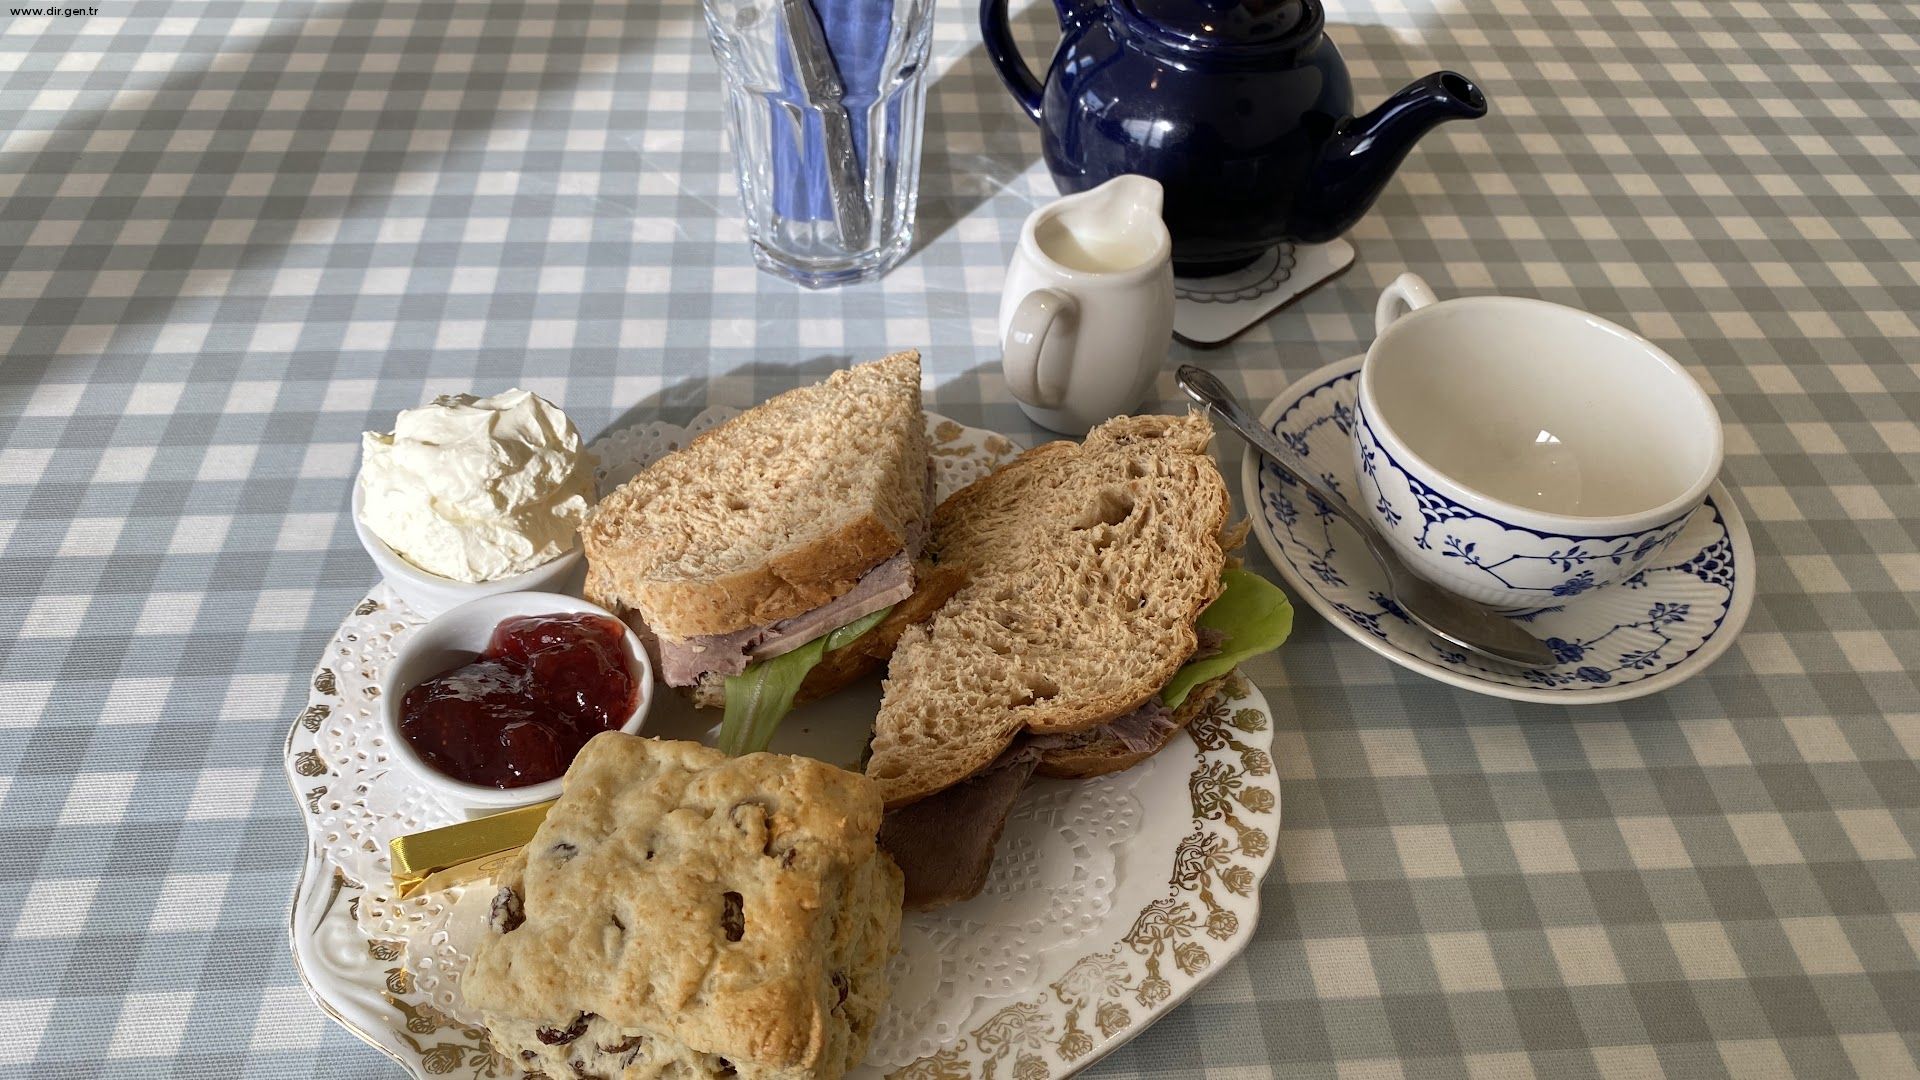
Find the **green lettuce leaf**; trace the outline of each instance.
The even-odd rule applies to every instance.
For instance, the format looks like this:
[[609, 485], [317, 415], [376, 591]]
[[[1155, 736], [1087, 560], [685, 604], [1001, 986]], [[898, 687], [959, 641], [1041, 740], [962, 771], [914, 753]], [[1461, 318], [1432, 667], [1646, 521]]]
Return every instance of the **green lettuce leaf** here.
[[1289, 637], [1293, 619], [1292, 609], [1282, 590], [1262, 577], [1242, 569], [1229, 569], [1222, 574], [1223, 592], [1197, 619], [1197, 625], [1220, 631], [1225, 637], [1218, 654], [1185, 664], [1161, 692], [1161, 701], [1169, 708], [1179, 708], [1194, 687], [1226, 673], [1243, 660], [1276, 648]]
[[864, 635], [882, 622], [893, 610], [894, 606], [890, 605], [832, 631], [826, 637], [825, 651], [830, 652], [845, 647]]
[[846, 647], [878, 625], [892, 610], [891, 605], [813, 639], [788, 653], [754, 664], [740, 674], [727, 678], [724, 713], [717, 745], [729, 757], [764, 751], [781, 721], [791, 711], [796, 694], [808, 673], [821, 662], [827, 652]]

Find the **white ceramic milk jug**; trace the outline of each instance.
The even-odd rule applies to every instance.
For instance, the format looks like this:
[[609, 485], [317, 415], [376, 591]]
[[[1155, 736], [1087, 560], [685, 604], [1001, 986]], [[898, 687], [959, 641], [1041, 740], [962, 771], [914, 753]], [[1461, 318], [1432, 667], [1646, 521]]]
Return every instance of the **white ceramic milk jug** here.
[[998, 317], [1004, 372], [1011, 392], [1028, 416], [1047, 429], [1078, 435], [1111, 417], [1132, 412], [1150, 396], [1170, 346], [1175, 303], [1169, 234], [1161, 218], [1162, 187], [1152, 178], [1124, 174], [1093, 189], [1058, 200], [1033, 212], [1026, 220], [1005, 283]]

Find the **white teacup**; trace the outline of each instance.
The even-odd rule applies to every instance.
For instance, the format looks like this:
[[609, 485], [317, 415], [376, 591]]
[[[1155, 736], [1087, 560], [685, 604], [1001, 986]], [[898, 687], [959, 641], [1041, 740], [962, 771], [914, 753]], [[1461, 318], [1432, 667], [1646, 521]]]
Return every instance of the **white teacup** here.
[[1169, 234], [1160, 216], [1163, 194], [1157, 180], [1124, 174], [1086, 192], [1065, 197], [1033, 212], [1025, 223], [1005, 283], [998, 317], [1004, 370], [1012, 394], [1028, 416], [1043, 427], [1081, 435], [1094, 425], [1137, 409], [1152, 392], [1170, 347], [1175, 303]]
[[1352, 429], [1358, 490], [1349, 494], [1417, 574], [1450, 591], [1506, 609], [1554, 606], [1651, 568], [1704, 498], [1722, 463], [1723, 433], [1715, 408], [1701, 387], [1666, 352], [1620, 326], [1568, 307], [1532, 299], [1483, 295], [1439, 301], [1420, 277], [1404, 273], [1383, 292], [1376, 311], [1376, 336], [1363, 365]]

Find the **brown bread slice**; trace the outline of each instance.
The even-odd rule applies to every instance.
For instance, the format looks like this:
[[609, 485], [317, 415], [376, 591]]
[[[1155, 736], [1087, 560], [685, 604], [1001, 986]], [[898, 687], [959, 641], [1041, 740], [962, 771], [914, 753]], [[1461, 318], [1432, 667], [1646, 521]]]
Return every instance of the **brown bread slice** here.
[[1204, 415], [1121, 417], [1095, 428], [1084, 444], [1046, 443], [946, 500], [935, 512], [930, 548], [940, 563], [966, 565], [970, 581], [927, 622], [906, 629], [892, 657], [867, 771], [879, 784], [889, 807], [902, 806], [961, 781], [994, 761], [1020, 732], [1079, 732], [1129, 712], [1157, 693], [1195, 650], [1194, 619], [1217, 596], [1224, 557], [1219, 538], [1231, 505], [1225, 483], [1207, 451], [1213, 429]]
[[708, 431], [648, 467], [595, 506], [581, 532], [588, 566], [586, 597], [616, 612], [635, 611], [654, 632], [674, 640], [730, 632], [802, 614], [845, 594], [869, 569], [900, 551], [924, 525], [928, 453], [922, 410], [919, 354], [909, 351], [835, 373], [824, 381], [779, 395]]
[[[1155, 744], [1145, 749], [1129, 749], [1125, 743], [1111, 734], [1108, 724], [1063, 738], [1073, 744], [1046, 749], [1041, 754], [1036, 771], [1041, 776], [1064, 779], [1085, 779], [1122, 771], [1147, 759], [1162, 750], [1177, 731], [1184, 729], [1220, 697], [1229, 676], [1223, 675], [1192, 688], [1186, 700], [1169, 717], [1170, 725]], [[1236, 553], [1249, 534], [1251, 521], [1244, 518], [1223, 528], [1220, 539], [1228, 567], [1238, 566], [1240, 561]]]

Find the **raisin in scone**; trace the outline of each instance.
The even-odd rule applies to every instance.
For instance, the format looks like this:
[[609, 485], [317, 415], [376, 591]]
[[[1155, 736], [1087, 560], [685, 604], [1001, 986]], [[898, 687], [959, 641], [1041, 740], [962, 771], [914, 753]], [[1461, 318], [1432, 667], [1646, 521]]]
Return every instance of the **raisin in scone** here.
[[563, 794], [533, 839], [500, 876], [488, 930], [462, 983], [467, 1001], [484, 1015], [495, 1048], [524, 1070], [558, 1080], [738, 1076], [744, 1080], [821, 1080], [841, 1075], [860, 1061], [888, 992], [884, 966], [897, 945], [902, 897], [901, 873], [874, 842], [883, 812], [877, 786], [864, 777], [810, 759], [763, 753], [734, 758], [692, 742], [663, 742], [608, 731], [590, 741], [571, 765]]

